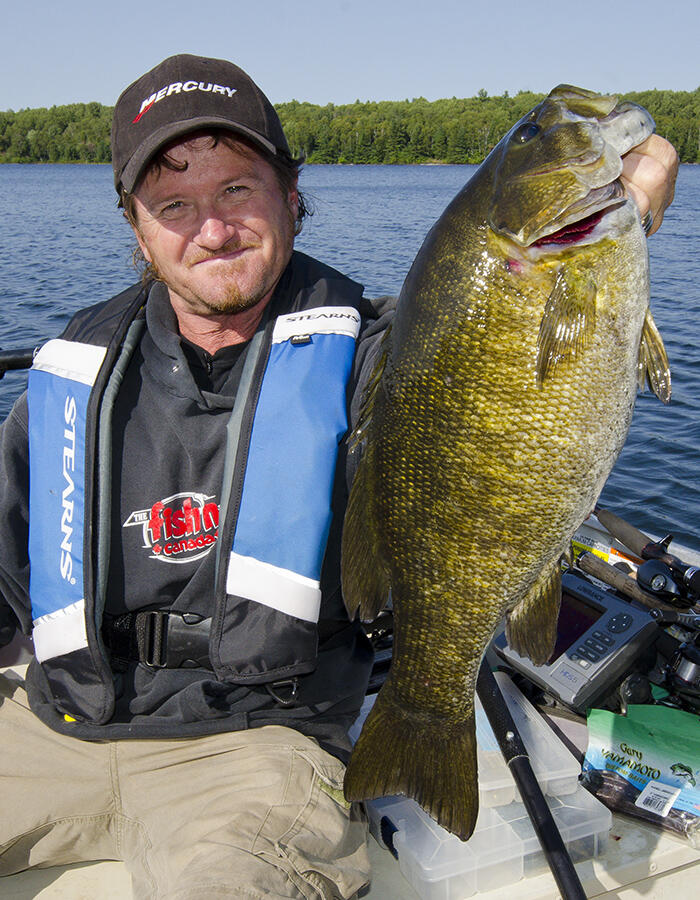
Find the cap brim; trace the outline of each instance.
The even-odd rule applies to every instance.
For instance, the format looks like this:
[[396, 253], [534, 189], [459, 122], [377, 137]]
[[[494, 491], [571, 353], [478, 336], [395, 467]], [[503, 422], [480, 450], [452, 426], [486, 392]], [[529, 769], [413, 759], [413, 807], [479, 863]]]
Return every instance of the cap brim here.
[[272, 142], [253, 130], [222, 117], [204, 116], [167, 124], [154, 132], [138, 148], [129, 160], [119, 176], [115, 177], [115, 185], [118, 191], [121, 185], [127, 193], [132, 193], [145, 167], [157, 151], [172, 140], [188, 133], [210, 127], [222, 128], [247, 137], [267, 152], [277, 156], [278, 150]]

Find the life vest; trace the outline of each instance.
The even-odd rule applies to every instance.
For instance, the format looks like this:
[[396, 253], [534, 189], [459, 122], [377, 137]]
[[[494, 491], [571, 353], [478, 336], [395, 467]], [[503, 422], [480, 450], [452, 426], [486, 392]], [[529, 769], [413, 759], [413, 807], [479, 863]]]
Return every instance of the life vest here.
[[[314, 670], [321, 599], [320, 576], [331, 520], [331, 500], [339, 444], [348, 426], [346, 392], [360, 326], [361, 287], [317, 263], [323, 274], [333, 272], [339, 283], [301, 291], [301, 308], [266, 323], [250, 343], [228, 431], [222, 498], [218, 572], [210, 638], [210, 658], [218, 679], [254, 685]], [[111, 668], [100, 634], [104, 598], [100, 585], [107, 567], [98, 535], [110, 474], [102, 465], [110, 456], [108, 426], [115, 388], [143, 329], [142, 298], [131, 296], [120, 317], [108, 316], [110, 335], [90, 333], [90, 340], [56, 339], [43, 346], [34, 360], [28, 383], [30, 467], [30, 586], [35, 654], [44, 672], [57, 708], [66, 715], [98, 725], [110, 720], [114, 703]]]

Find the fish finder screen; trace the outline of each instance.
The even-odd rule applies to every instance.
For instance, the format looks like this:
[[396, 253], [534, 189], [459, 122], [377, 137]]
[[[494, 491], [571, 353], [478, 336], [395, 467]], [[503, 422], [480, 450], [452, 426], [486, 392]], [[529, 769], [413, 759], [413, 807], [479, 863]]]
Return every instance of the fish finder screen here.
[[551, 665], [573, 644], [579, 640], [603, 615], [603, 610], [599, 610], [563, 590], [557, 629], [557, 641], [552, 655], [547, 664]]

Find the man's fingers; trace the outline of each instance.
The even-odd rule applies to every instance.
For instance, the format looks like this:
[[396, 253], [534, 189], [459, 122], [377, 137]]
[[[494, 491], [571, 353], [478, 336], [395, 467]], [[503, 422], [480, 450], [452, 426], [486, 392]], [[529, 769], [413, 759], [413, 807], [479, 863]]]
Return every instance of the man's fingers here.
[[669, 142], [657, 135], [652, 135], [623, 157], [623, 169], [621, 179], [629, 196], [635, 201], [643, 218], [649, 211], [653, 219], [649, 234], [653, 233], [660, 227], [665, 211], [673, 199], [679, 162], [678, 154], [675, 149]]

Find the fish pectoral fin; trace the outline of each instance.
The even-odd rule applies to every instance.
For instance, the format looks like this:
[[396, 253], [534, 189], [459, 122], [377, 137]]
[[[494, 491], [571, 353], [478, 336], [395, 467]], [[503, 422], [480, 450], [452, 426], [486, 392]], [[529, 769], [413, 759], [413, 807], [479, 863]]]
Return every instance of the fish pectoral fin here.
[[597, 287], [592, 275], [588, 270], [578, 270], [571, 266], [561, 265], [557, 271], [554, 286], [546, 302], [537, 342], [537, 383], [541, 386], [545, 379], [562, 360], [575, 358], [586, 346], [594, 330], [595, 320]]
[[344, 780], [345, 798], [351, 802], [398, 794], [403, 794], [413, 799], [444, 828], [465, 841], [471, 836], [475, 826], [479, 805], [475, 719], [473, 708], [463, 721], [450, 722], [428, 711], [412, 708], [392, 697], [390, 682], [386, 682], [371, 709], [351, 756]]
[[649, 309], [647, 309], [643, 326], [639, 350], [638, 373], [638, 386], [640, 391], [644, 390], [646, 382], [660, 400], [667, 404], [671, 398], [671, 377], [668, 358], [663, 341]]
[[558, 617], [561, 599], [561, 569], [558, 559], [552, 566], [545, 570], [526, 596], [511, 610], [506, 619], [506, 636], [509, 646], [523, 657], [529, 657], [535, 665], [544, 665], [551, 656], [556, 642]]

